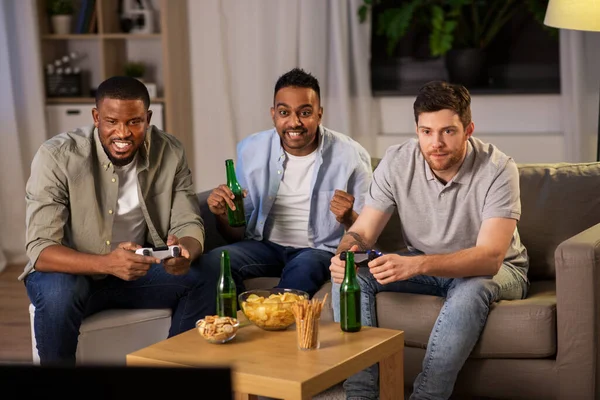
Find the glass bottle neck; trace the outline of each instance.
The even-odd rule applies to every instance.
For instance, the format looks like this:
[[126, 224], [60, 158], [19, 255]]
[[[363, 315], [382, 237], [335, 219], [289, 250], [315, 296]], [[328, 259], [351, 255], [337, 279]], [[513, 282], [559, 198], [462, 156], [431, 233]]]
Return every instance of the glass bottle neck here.
[[355, 276], [355, 272], [354, 253], [349, 251], [346, 254], [345, 275], [346, 280], [347, 279], [351, 279]]
[[224, 276], [231, 276], [230, 260], [228, 252], [224, 251], [223, 252], [221, 256], [221, 275]]
[[228, 184], [231, 183], [237, 182], [237, 178], [236, 178], [233, 160], [226, 160], [226, 168], [227, 180]]

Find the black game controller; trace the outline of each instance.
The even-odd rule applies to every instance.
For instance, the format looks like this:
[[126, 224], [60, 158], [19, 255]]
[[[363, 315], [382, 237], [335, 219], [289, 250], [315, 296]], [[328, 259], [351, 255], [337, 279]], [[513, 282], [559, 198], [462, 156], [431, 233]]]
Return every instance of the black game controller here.
[[[371, 261], [378, 257], [383, 255], [383, 253], [379, 251], [371, 249], [372, 250], [360, 251], [354, 251], [354, 260], [355, 264], [361, 263], [367, 261]], [[346, 251], [340, 253], [340, 260], [345, 262], [346, 258]]]
[[162, 260], [169, 258], [181, 256], [181, 251], [180, 247], [176, 245], [171, 246], [144, 248], [137, 249], [135, 253], [146, 256], [152, 256]]

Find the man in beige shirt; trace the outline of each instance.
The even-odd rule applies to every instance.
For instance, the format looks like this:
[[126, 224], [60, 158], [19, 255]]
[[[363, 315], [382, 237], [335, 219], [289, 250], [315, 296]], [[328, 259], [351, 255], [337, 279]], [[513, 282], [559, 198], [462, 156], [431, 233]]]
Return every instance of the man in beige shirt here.
[[[219, 269], [199, 269], [195, 262], [203, 251], [204, 227], [182, 144], [174, 137], [150, 125], [149, 96], [145, 86], [134, 78], [114, 77], [106, 80], [97, 88], [96, 107], [92, 111], [94, 125], [57, 135], [44, 143], [35, 156], [26, 190], [27, 219], [26, 250], [30, 260], [19, 279], [24, 280], [29, 298], [36, 308], [34, 327], [41, 364], [74, 364], [80, 326], [84, 317], [108, 308], [170, 308], [174, 311], [169, 337], [193, 328], [196, 320], [215, 312], [216, 285]], [[162, 260], [154, 256], [136, 254], [135, 250], [145, 247], [162, 247], [179, 245], [180, 255]]]

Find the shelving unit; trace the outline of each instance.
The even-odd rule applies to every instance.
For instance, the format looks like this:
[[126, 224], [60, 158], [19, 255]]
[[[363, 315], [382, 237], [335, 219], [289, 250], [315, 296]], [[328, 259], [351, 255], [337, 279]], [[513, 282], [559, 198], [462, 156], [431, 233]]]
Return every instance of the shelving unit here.
[[50, 19], [47, 13], [47, 0], [37, 0], [37, 8], [42, 66], [40, 67], [45, 78], [45, 66], [60, 57], [73, 51], [79, 52], [83, 58], [77, 63], [83, 74], [83, 96], [79, 97], [45, 97], [45, 104], [50, 105], [60, 104], [87, 105], [95, 103], [91, 92], [104, 80], [115, 75], [124, 75], [124, 65], [129, 61], [145, 62], [146, 68], [145, 81], [156, 83], [158, 97], [151, 99], [152, 104], [162, 104], [164, 108], [164, 127], [166, 131], [178, 137], [187, 148], [191, 148], [192, 142], [191, 104], [187, 0], [150, 0], [154, 10], [154, 33], [146, 34], [123, 33], [120, 29], [119, 0], [95, 0], [97, 23], [97, 33], [73, 34], [53, 34], [50, 25]]

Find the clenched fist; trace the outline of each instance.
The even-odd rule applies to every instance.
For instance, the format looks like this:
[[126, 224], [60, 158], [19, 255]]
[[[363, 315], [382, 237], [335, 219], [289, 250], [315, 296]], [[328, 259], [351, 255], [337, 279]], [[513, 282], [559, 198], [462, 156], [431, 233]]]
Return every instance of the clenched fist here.
[[336, 220], [340, 223], [345, 225], [347, 229], [353, 224], [356, 219], [358, 215], [353, 209], [355, 199], [353, 195], [341, 190], [335, 190], [334, 196], [330, 202], [330, 211], [336, 216]]

